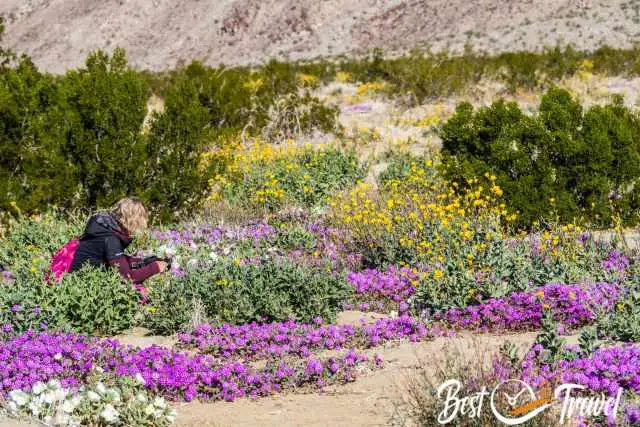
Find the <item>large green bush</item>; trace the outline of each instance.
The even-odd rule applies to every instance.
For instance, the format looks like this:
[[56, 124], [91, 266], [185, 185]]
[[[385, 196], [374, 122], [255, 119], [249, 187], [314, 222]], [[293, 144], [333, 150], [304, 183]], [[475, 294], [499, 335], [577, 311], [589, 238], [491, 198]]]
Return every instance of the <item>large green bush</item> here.
[[123, 281], [118, 272], [112, 269], [105, 269], [85, 267], [81, 270], [72, 274], [66, 274], [58, 284], [52, 285], [44, 284], [43, 298], [40, 303], [41, 307], [51, 313], [55, 325], [62, 327], [68, 327], [76, 331], [96, 335], [114, 335], [132, 327], [140, 296], [131, 283]]
[[10, 325], [14, 332], [43, 328], [71, 330], [92, 335], [114, 335], [130, 328], [133, 324], [140, 296], [130, 283], [124, 283], [117, 271], [87, 267], [72, 274], [66, 274], [59, 283], [51, 284], [44, 281], [42, 271], [31, 272], [22, 270], [16, 272], [17, 280], [9, 286], [3, 284], [0, 289], [0, 325]]
[[157, 333], [165, 334], [174, 332], [185, 326], [194, 310], [201, 310], [201, 318], [216, 322], [243, 323], [254, 321], [282, 321], [294, 317], [300, 321], [311, 321], [313, 317], [319, 316], [328, 321], [333, 321], [340, 305], [349, 294], [350, 288], [344, 280], [328, 272], [304, 267], [285, 260], [273, 260], [263, 259], [261, 263], [244, 265], [234, 262], [217, 264], [208, 269], [188, 271], [184, 278], [176, 278], [166, 277], [151, 287], [150, 296], [150, 309], [145, 320], [145, 326]]
[[610, 105], [590, 107], [586, 112], [565, 90], [550, 89], [543, 98], [537, 115], [529, 116], [522, 112], [516, 104], [500, 101], [475, 111], [469, 103], [459, 104], [455, 114], [441, 129], [446, 176], [463, 184], [476, 177], [488, 173], [495, 175], [511, 207], [520, 211], [520, 226], [530, 226], [534, 221], [557, 217], [564, 222], [582, 221], [603, 227], [610, 226], [615, 216], [619, 215], [626, 224], [637, 224], [640, 204], [640, 187], [635, 185], [640, 173], [640, 118], [637, 113], [625, 107], [619, 97]]

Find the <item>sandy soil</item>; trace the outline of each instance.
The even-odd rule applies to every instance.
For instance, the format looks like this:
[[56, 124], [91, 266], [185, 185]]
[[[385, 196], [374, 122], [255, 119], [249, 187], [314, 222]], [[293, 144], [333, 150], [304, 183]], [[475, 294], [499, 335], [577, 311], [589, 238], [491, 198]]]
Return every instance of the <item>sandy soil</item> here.
[[469, 363], [475, 363], [486, 355], [496, 351], [505, 341], [509, 340], [524, 350], [532, 344], [536, 334], [501, 335], [466, 335], [454, 338], [439, 338], [434, 341], [416, 344], [406, 343], [376, 350], [385, 360], [384, 367], [358, 379], [353, 383], [325, 388], [324, 392], [311, 394], [290, 393], [255, 400], [243, 399], [233, 402], [202, 403], [198, 402], [179, 405], [177, 424], [181, 426], [221, 427], [232, 426], [272, 426], [276, 427], [311, 426], [378, 426], [389, 425], [396, 409], [401, 407], [408, 380], [417, 373], [420, 366], [433, 367], [436, 360], [450, 357], [452, 348], [457, 348]]

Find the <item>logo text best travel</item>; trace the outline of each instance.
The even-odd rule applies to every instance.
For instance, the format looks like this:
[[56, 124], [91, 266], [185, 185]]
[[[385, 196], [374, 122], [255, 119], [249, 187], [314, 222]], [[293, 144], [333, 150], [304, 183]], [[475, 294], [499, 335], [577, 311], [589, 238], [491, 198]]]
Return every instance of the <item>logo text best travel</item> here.
[[513, 379], [501, 382], [491, 392], [485, 386], [478, 392], [465, 396], [459, 396], [463, 385], [458, 379], [451, 379], [438, 386], [437, 394], [444, 404], [442, 411], [438, 414], [438, 422], [442, 425], [451, 423], [460, 417], [472, 418], [479, 418], [486, 407], [486, 399], [493, 415], [498, 420], [506, 425], [518, 425], [530, 420], [549, 408], [557, 401], [560, 409], [559, 418], [561, 424], [568, 420], [576, 417], [591, 418], [602, 415], [615, 418], [618, 412], [623, 391], [620, 388], [615, 396], [607, 396], [603, 393], [594, 395], [585, 393], [586, 387], [578, 384], [563, 384], [556, 387], [553, 394], [553, 398], [548, 390], [543, 388], [542, 393], [538, 397], [530, 385], [523, 381]]

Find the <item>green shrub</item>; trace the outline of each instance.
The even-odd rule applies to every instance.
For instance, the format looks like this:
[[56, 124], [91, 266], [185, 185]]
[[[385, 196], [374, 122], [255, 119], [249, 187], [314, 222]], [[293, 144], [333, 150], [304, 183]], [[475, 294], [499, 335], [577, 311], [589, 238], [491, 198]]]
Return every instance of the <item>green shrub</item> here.
[[316, 248], [316, 235], [305, 228], [301, 226], [295, 226], [284, 229], [280, 228], [279, 232], [264, 240], [264, 245], [266, 245], [280, 249], [284, 251], [299, 250], [310, 251]]
[[583, 221], [603, 227], [610, 226], [616, 214], [627, 224], [638, 223], [639, 191], [635, 181], [640, 174], [639, 150], [640, 130], [640, 119], [636, 113], [624, 107], [620, 99], [603, 107], [595, 106], [585, 111], [565, 90], [551, 89], [542, 99], [538, 115], [533, 117], [526, 116], [515, 103], [506, 103], [502, 100], [475, 112], [469, 103], [459, 104], [454, 116], [444, 125], [441, 132], [446, 176], [461, 184], [486, 173], [494, 174], [510, 206], [520, 211], [519, 225], [529, 227], [535, 221], [556, 217], [564, 222]]
[[163, 219], [172, 219], [199, 206], [199, 202], [204, 198], [208, 175], [206, 170], [201, 170], [200, 157], [208, 143], [210, 134], [208, 127], [209, 119], [207, 110], [199, 101], [199, 89], [194, 80], [181, 79], [174, 86], [170, 87], [165, 95], [165, 111], [154, 116], [148, 136], [148, 145], [145, 162], [141, 166], [145, 186], [141, 192], [142, 197], [149, 202], [150, 207], [158, 209]]
[[617, 301], [613, 310], [598, 318], [596, 325], [597, 333], [598, 337], [602, 339], [610, 339], [618, 341], [633, 342], [640, 342], [640, 277], [638, 274], [638, 263], [631, 263], [631, 272], [628, 277], [623, 283], [623, 296]]
[[41, 306], [52, 313], [54, 317], [54, 324], [64, 327], [68, 327], [79, 332], [95, 335], [114, 335], [132, 327], [138, 307], [139, 294], [130, 283], [124, 282], [118, 272], [113, 269], [106, 270], [98, 268], [85, 267], [79, 271], [69, 274], [65, 274], [60, 282], [52, 286], [45, 284]]
[[[142, 321], [143, 326], [147, 328], [154, 334], [165, 336], [171, 335], [181, 330], [186, 328], [190, 325], [195, 308], [198, 293], [190, 281], [161, 277], [150, 286], [147, 287], [149, 294], [149, 303], [144, 308], [144, 317]], [[202, 318], [203, 322], [207, 320]]]
[[51, 123], [57, 123], [60, 144], [68, 159], [78, 168], [74, 182], [80, 184], [81, 205], [96, 206], [108, 206], [124, 196], [135, 193], [141, 181], [141, 160], [145, 154], [145, 144], [141, 139], [140, 130], [146, 114], [146, 104], [148, 89], [144, 80], [128, 66], [126, 55], [122, 49], [116, 49], [111, 57], [101, 51], [92, 52], [88, 57], [84, 68], [67, 72], [57, 89], [61, 92], [64, 118], [57, 115], [56, 107], [51, 110]]
[[379, 174], [377, 178], [377, 183], [382, 186], [387, 185], [395, 180], [402, 182], [406, 181], [412, 174], [412, 170], [414, 167], [425, 166], [424, 170], [433, 173], [424, 179], [431, 179], [435, 183], [437, 179], [436, 176], [436, 170], [428, 166], [433, 165], [433, 161], [430, 159], [428, 154], [417, 156], [411, 153], [393, 153], [390, 158], [386, 169]]
[[38, 71], [28, 57], [22, 57], [11, 62], [15, 66], [0, 65], [0, 208], [15, 213], [21, 209], [30, 212], [48, 204], [72, 199], [77, 188], [75, 176], [76, 165], [66, 159], [63, 145], [59, 139], [57, 131], [60, 125], [55, 119], [64, 119], [64, 113], [57, 107], [61, 102], [61, 97], [57, 88], [57, 80]]
[[[471, 243], [488, 245], [486, 249], [478, 253], [472, 269], [453, 248], [445, 256], [445, 262], [433, 266], [444, 274], [439, 278], [431, 274], [426, 275], [417, 290], [416, 296], [420, 306], [436, 310], [458, 307], [464, 307], [491, 298], [500, 298], [517, 291], [522, 291], [548, 283], [575, 283], [611, 279], [603, 275], [600, 263], [606, 256], [608, 246], [598, 246], [589, 241], [580, 246], [574, 241], [567, 242], [560, 252], [567, 251], [561, 255], [551, 256], [547, 253], [538, 253], [531, 241], [519, 241], [497, 238]], [[539, 238], [532, 235], [530, 239], [535, 240]]]
[[35, 282], [24, 282], [22, 278], [14, 283], [8, 284], [0, 282], [0, 329], [0, 335], [4, 332], [20, 334], [27, 330], [39, 330], [58, 326], [55, 322], [55, 316], [50, 307], [42, 307], [42, 293], [43, 289], [41, 284], [34, 285]]
[[297, 135], [305, 135], [317, 130], [326, 133], [335, 133], [339, 132], [338, 113], [338, 108], [324, 105], [319, 98], [313, 96], [308, 92], [301, 96], [294, 92], [275, 100], [269, 109], [269, 119], [262, 131], [262, 137], [266, 140], [275, 142], [293, 138]]
[[349, 294], [350, 288], [344, 280], [327, 272], [306, 268], [285, 260], [280, 261], [263, 258], [261, 263], [244, 265], [234, 262], [217, 264], [208, 269], [188, 271], [184, 278], [166, 278], [167, 283], [152, 286], [150, 294], [150, 307], [144, 325], [159, 333], [167, 333], [174, 332], [185, 325], [195, 304], [203, 304], [206, 319], [216, 322], [243, 323], [254, 321], [283, 321], [293, 317], [300, 321], [311, 321], [316, 315], [327, 321], [333, 321], [340, 305]]
[[226, 183], [221, 192], [223, 198], [246, 206], [261, 208], [271, 212], [291, 203], [307, 207], [313, 207], [323, 203], [335, 192], [348, 187], [364, 177], [366, 168], [358, 162], [355, 152], [351, 151], [345, 152], [335, 148], [317, 150], [310, 147], [305, 147], [290, 154], [284, 154], [251, 163], [242, 175], [238, 175], [235, 180]]
[[70, 330], [93, 335], [114, 335], [130, 328], [133, 324], [138, 307], [139, 294], [130, 283], [125, 283], [116, 271], [86, 267], [72, 274], [65, 274], [59, 283], [51, 284], [44, 282], [42, 270], [33, 272], [21, 270], [16, 271], [17, 278], [11, 286], [0, 285], [0, 325], [10, 325], [13, 332], [44, 328]]
[[635, 290], [628, 296], [617, 303], [614, 311], [598, 321], [598, 333], [600, 337], [613, 339], [617, 341], [638, 342], [640, 339], [640, 292]]

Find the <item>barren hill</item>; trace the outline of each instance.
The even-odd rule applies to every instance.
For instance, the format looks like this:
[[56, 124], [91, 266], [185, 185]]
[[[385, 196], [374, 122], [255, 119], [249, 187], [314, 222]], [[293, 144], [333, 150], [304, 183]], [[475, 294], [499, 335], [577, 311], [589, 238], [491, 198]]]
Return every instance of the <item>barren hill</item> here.
[[183, 61], [199, 59], [209, 64], [255, 64], [271, 58], [306, 59], [330, 55], [361, 53], [377, 47], [390, 51], [400, 51], [414, 47], [430, 46], [435, 50], [446, 49], [460, 51], [468, 41], [476, 48], [493, 52], [522, 49], [533, 50], [561, 42], [570, 42], [580, 49], [593, 49], [604, 43], [618, 47], [626, 47], [640, 40], [640, 0], [310, 0], [1, 0], [0, 11], [7, 19], [7, 32], [3, 43], [18, 51], [29, 53], [40, 67], [57, 73], [81, 64], [89, 51], [98, 48], [125, 47], [134, 66], [155, 70], [170, 68]]

